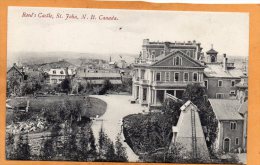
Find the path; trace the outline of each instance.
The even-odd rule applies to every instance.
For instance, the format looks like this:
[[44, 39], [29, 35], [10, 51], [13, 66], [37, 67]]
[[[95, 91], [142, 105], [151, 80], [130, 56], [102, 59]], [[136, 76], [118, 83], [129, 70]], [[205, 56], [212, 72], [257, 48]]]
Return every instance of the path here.
[[[130, 102], [131, 96], [125, 95], [94, 95], [89, 97], [92, 97], [99, 98], [107, 103], [107, 109], [104, 115], [99, 118], [99, 119], [94, 121], [92, 127], [95, 138], [98, 139], [98, 134], [100, 130], [102, 123], [102, 119], [103, 121], [103, 127], [104, 131], [113, 142], [117, 141], [116, 140], [117, 135], [121, 132], [121, 126], [123, 117], [128, 116], [126, 115], [132, 114], [141, 113], [144, 108], [139, 105], [141, 104], [130, 104]], [[138, 161], [138, 157], [127, 144], [128, 143], [122, 142], [124, 147], [126, 148], [126, 150], [129, 162], [136, 162]]]

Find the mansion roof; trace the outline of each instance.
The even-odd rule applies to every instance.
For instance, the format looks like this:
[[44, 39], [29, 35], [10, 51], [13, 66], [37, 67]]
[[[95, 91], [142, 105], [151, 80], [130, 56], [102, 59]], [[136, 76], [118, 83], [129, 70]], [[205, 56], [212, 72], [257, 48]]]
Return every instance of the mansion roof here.
[[236, 69], [236, 68], [224, 70], [222, 65], [217, 63], [218, 64], [207, 64], [205, 70], [204, 68], [204, 73], [206, 77], [214, 77], [231, 78], [239, 78], [244, 75], [243, 71], [240, 69]]
[[[189, 67], [204, 68], [204, 65], [198, 61], [193, 59], [187, 55], [182, 51], [181, 50], [177, 50], [175, 51], [168, 53], [170, 54], [164, 55], [164, 54], [159, 56], [154, 60], [156, 61], [151, 62], [147, 62], [147, 61], [143, 63], [135, 64], [135, 66], [152, 67]], [[175, 56], [178, 56], [187, 61], [186, 65], [173, 65], [173, 58], [171, 58]], [[184, 61], [183, 59], [182, 61]]]
[[67, 73], [65, 72], [68, 72], [68, 76], [69, 75], [73, 75], [72, 71], [70, 70], [65, 71], [67, 70], [63, 68], [59, 68], [57, 69], [51, 69], [47, 72], [49, 75], [56, 76], [65, 76]]
[[220, 121], [225, 120], [243, 120], [243, 117], [239, 114], [238, 109], [239, 109], [241, 105], [239, 101], [238, 100], [224, 99], [209, 99], [209, 101], [212, 107], [217, 119]]

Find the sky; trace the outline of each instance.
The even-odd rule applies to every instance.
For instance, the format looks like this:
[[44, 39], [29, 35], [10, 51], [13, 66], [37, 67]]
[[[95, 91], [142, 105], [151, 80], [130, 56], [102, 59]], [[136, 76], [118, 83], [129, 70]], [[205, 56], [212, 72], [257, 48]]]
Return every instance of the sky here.
[[[148, 38], [152, 41], [177, 41], [184, 42], [196, 40], [201, 43], [204, 52], [210, 49], [212, 44], [215, 50], [222, 54], [225, 53], [229, 56], [248, 56], [249, 46], [249, 13], [205, 12], [160, 11], [126, 10], [96, 9], [48, 8], [22, 7], [9, 7], [8, 14], [8, 59], [20, 55], [14, 52], [70, 52], [103, 54], [108, 56], [112, 54], [132, 54], [137, 56], [141, 50], [143, 39]], [[117, 17], [117, 20], [99, 20], [100, 15]], [[77, 15], [79, 19], [66, 19], [66, 14], [70, 14]], [[43, 14], [52, 14], [53, 18], [42, 18]], [[24, 13], [32, 15], [36, 17], [23, 17]], [[96, 20], [90, 20], [90, 15], [95, 15]], [[62, 15], [62, 18], [56, 18], [58, 13]], [[80, 19], [86, 14], [86, 19]]]

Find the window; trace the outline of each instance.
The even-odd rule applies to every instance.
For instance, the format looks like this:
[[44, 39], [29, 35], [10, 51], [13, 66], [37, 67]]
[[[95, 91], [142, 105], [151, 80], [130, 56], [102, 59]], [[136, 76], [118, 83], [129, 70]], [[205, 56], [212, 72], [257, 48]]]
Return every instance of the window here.
[[208, 89], [208, 81], [206, 79], [204, 82], [205, 87]]
[[180, 65], [182, 65], [182, 58], [178, 56], [176, 57], [174, 57], [173, 60], [173, 64], [177, 66]]
[[222, 93], [216, 93], [216, 98], [219, 99], [224, 99], [224, 94]]
[[157, 73], [156, 74], [156, 81], [161, 81], [161, 73], [159, 72]]
[[192, 81], [196, 81], [194, 82], [198, 81], [198, 73], [193, 73], [193, 77]]
[[64, 74], [64, 72], [62, 71], [60, 71], [60, 74]]
[[143, 70], [141, 70], [141, 79], [144, 79], [145, 71]]
[[153, 50], [151, 51], [152, 55], [155, 55], [155, 51]]
[[236, 95], [234, 90], [232, 90], [231, 92], [230, 90], [230, 95], [235, 96]]
[[239, 138], [236, 137], [235, 142], [236, 145], [239, 145]]
[[174, 81], [179, 81], [179, 74], [181, 73], [175, 72], [174, 75]]
[[52, 79], [53, 84], [57, 84], [57, 79]]
[[186, 82], [189, 81], [189, 73], [187, 72], [184, 73], [184, 78], [182, 79]]
[[164, 54], [164, 50], [161, 50], [161, 55]]
[[231, 80], [231, 86], [234, 87], [235, 85], [235, 80]]
[[170, 72], [165, 72], [165, 81], [170, 81]]
[[236, 122], [230, 122], [230, 126], [231, 130], [236, 130], [237, 124]]
[[218, 87], [222, 87], [223, 85], [223, 81], [222, 80], [218, 80]]
[[53, 70], [53, 74], [56, 74], [56, 70]]

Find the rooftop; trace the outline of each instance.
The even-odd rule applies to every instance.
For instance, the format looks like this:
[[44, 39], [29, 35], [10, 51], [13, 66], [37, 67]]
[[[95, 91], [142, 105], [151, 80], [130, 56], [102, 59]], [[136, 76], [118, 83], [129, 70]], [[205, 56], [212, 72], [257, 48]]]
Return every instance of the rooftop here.
[[[47, 73], [50, 75], [58, 75], [63, 76], [61, 75], [66, 75], [66, 69], [62, 68], [57, 68], [59, 69], [50, 69]], [[68, 70], [68, 75], [72, 75], [73, 74], [71, 70]]]
[[213, 49], [212, 47], [210, 50], [205, 53], [210, 54], [217, 54], [218, 52]]
[[236, 69], [236, 68], [224, 70], [221, 64], [217, 63], [218, 64], [207, 64], [205, 69], [204, 70], [205, 75], [208, 77], [214, 77], [231, 78], [239, 78], [244, 75], [242, 70], [240, 69]]
[[217, 119], [220, 120], [243, 120], [242, 116], [238, 113], [238, 110], [241, 105], [238, 100], [224, 99], [209, 99], [209, 101], [212, 107]]

